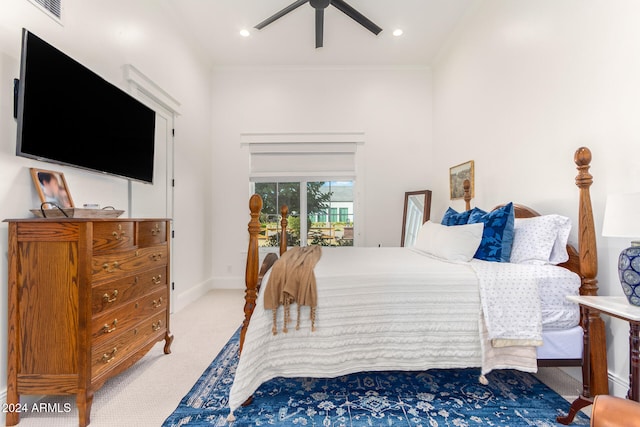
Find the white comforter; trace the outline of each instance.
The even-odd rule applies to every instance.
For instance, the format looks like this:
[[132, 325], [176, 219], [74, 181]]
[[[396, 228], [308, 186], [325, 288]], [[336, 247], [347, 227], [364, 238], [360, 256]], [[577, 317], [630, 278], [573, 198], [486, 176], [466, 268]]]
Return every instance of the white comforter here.
[[[478, 275], [470, 263], [445, 262], [406, 248], [323, 248], [322, 256], [315, 269], [318, 292], [315, 333], [310, 331], [309, 307], [302, 307], [300, 329], [272, 335], [272, 311], [264, 309], [262, 295], [258, 296], [257, 304], [251, 319], [229, 398], [229, 405], [232, 412], [254, 393], [262, 383], [276, 377], [333, 377], [355, 372], [377, 370], [423, 370], [438, 368], [482, 367], [482, 373], [499, 368], [513, 368], [531, 372], [536, 370], [535, 347], [524, 347], [497, 349], [490, 346], [488, 332], [483, 325]], [[281, 308], [277, 319], [279, 332], [284, 318]], [[292, 317], [297, 316], [292, 308]]]

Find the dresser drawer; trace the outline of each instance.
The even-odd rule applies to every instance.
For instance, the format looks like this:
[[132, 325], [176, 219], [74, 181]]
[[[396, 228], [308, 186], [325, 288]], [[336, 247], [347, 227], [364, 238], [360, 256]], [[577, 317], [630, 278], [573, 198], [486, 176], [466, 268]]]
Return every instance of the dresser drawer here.
[[166, 221], [146, 221], [138, 223], [138, 239], [137, 243], [139, 247], [145, 247], [165, 243], [167, 240], [167, 225]]
[[148, 293], [167, 288], [167, 268], [164, 266], [121, 279], [104, 283], [93, 287], [92, 292], [92, 313], [94, 316], [103, 312], [114, 309], [127, 304], [136, 300]]
[[160, 245], [152, 247], [136, 249], [100, 255], [95, 255], [92, 260], [93, 283], [121, 278], [145, 270], [167, 265], [168, 256], [167, 245]]
[[104, 251], [130, 249], [134, 247], [134, 241], [135, 231], [133, 222], [121, 221], [114, 222], [109, 221], [107, 222], [96, 222], [93, 226], [93, 250], [99, 252]]
[[167, 309], [168, 301], [166, 288], [161, 289], [145, 296], [136, 301], [121, 305], [117, 308], [96, 316], [92, 320], [92, 338], [96, 344], [131, 328], [143, 320]]
[[92, 379], [97, 376], [126, 360], [128, 356], [146, 344], [152, 341], [154, 337], [161, 338], [166, 332], [167, 313], [165, 309], [162, 312], [148, 318], [120, 334], [99, 344], [92, 346]]

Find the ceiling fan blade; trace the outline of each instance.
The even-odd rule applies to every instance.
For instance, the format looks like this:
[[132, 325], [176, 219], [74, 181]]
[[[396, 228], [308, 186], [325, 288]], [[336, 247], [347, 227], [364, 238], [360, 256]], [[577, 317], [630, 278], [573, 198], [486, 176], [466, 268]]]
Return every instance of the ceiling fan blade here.
[[323, 47], [323, 41], [324, 19], [324, 9], [316, 9], [315, 16], [315, 28], [316, 32], [315, 34], [316, 40], [316, 48]]
[[258, 24], [254, 27], [259, 30], [263, 28], [278, 19], [306, 3], [310, 0], [299, 0], [281, 10], [270, 17], [264, 20]]
[[351, 18], [366, 28], [373, 33], [377, 35], [382, 31], [382, 29], [351, 6], [347, 4], [344, 0], [331, 0], [331, 4]]

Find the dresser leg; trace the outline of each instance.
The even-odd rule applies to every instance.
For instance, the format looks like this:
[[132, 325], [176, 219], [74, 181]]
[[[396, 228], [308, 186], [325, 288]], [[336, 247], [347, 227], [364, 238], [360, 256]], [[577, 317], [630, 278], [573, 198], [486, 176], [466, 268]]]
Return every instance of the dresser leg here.
[[78, 408], [79, 414], [79, 427], [87, 427], [90, 423], [90, 413], [93, 400], [93, 392], [88, 392], [85, 394], [78, 394], [76, 398], [76, 403]]
[[[6, 411], [6, 426], [13, 426], [18, 424], [20, 420], [19, 415], [19, 411]], [[19, 399], [12, 399], [7, 393], [7, 407], [9, 408], [17, 406], [19, 403]]]
[[[20, 397], [16, 391], [16, 384], [15, 377], [9, 376], [9, 379], [7, 387], [7, 396], [6, 398], [7, 408], [15, 408], [19, 405], [20, 401]], [[11, 411], [7, 410], [6, 415], [6, 426], [13, 426], [19, 423], [20, 417], [19, 419], [20, 412], [16, 410], [17, 411]]]
[[167, 331], [165, 335], [165, 340], [164, 353], [166, 354], [170, 354], [171, 352], [171, 347], [174, 337], [167, 329]]

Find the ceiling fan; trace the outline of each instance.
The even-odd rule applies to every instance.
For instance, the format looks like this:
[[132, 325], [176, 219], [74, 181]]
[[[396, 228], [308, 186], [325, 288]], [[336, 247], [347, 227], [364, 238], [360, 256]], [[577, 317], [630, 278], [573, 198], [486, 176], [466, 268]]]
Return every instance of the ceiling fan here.
[[258, 24], [254, 28], [260, 30], [273, 22], [304, 4], [309, 3], [315, 10], [315, 34], [316, 48], [323, 47], [324, 18], [324, 10], [330, 5], [332, 5], [376, 35], [380, 33], [382, 29], [351, 6], [347, 4], [344, 0], [298, 0]]

